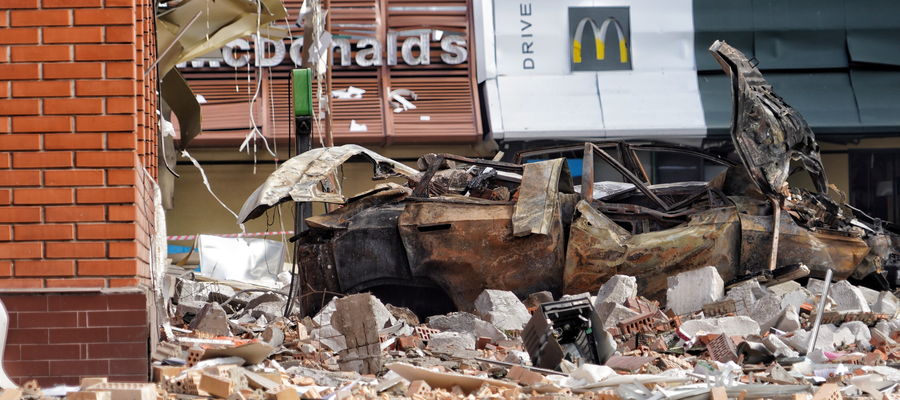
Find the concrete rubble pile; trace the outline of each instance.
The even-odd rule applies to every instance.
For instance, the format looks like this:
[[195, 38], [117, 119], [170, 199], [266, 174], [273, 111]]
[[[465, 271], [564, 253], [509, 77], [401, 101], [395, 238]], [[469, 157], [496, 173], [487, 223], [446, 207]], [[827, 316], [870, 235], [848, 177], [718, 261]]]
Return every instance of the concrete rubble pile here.
[[[386, 305], [369, 293], [333, 297], [315, 316], [300, 318], [297, 308], [283, 316], [288, 300], [279, 290], [236, 290], [220, 282], [197, 282], [180, 277], [168, 305], [171, 320], [160, 329], [165, 340], [157, 345], [152, 355], [154, 384], [130, 384], [88, 380], [65, 397], [72, 399], [158, 399], [218, 398], [227, 399], [410, 398], [547, 398], [641, 399], [658, 398], [790, 398], [794, 399], [895, 398], [900, 377], [900, 321], [895, 293], [876, 291], [841, 281], [831, 284], [821, 302], [825, 284], [822, 280], [788, 281], [767, 286], [754, 278], [726, 286], [713, 266], [669, 277], [665, 305], [640, 296], [640, 283], [630, 276], [616, 275], [603, 284], [595, 295], [564, 296], [553, 302], [545, 292], [523, 302], [509, 291], [484, 290], [471, 311], [419, 317], [407, 309]], [[17, 392], [23, 397], [41, 398], [39, 387]]]

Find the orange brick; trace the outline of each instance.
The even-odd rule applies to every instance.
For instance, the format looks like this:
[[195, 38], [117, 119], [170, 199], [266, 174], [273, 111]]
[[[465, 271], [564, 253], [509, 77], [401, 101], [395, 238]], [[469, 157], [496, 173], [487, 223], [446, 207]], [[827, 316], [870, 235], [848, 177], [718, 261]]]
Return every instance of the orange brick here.
[[13, 118], [13, 123], [12, 127], [15, 132], [71, 132], [72, 128], [72, 119], [67, 116], [18, 116]]
[[37, 99], [0, 99], [0, 115], [36, 115], [40, 113], [40, 101]]
[[108, 43], [133, 43], [135, 40], [135, 30], [133, 26], [127, 25], [129, 26], [109, 26], [105, 28], [106, 30], [105, 41]]
[[110, 242], [108, 252], [109, 252], [108, 256], [111, 258], [135, 258], [137, 255], [136, 246], [136, 242]]
[[134, 287], [139, 286], [140, 282], [138, 278], [114, 278], [109, 280], [109, 287], [113, 288], [120, 287]]
[[10, 59], [14, 62], [35, 62], [58, 61], [67, 61], [71, 60], [71, 50], [69, 45], [36, 45], [34, 46], [15, 46], [10, 49]]
[[45, 64], [43, 67], [43, 77], [46, 79], [61, 79], [84, 78], [101, 78], [103, 73], [102, 71], [103, 67], [102, 63], [86, 62], [78, 63], [59, 63]]
[[131, 7], [135, 6], [135, 0], [106, 0], [105, 6], [108, 7]]
[[13, 153], [13, 168], [42, 168], [69, 167], [73, 166], [72, 160], [73, 152], [53, 151], [51, 152], [21, 152]]
[[131, 60], [135, 58], [135, 51], [132, 45], [126, 44], [86, 44], [75, 46], [75, 60], [80, 61], [94, 61], [117, 60]]
[[0, 37], [0, 44], [38, 44], [38, 28], [8, 28], [3, 30], [3, 34]]
[[[45, 115], [59, 114], [63, 115], [84, 114], [102, 114], [103, 102], [101, 98], [71, 98], [69, 99], [45, 99], [44, 104], [43, 111]], [[77, 127], [77, 118], [76, 125]]]
[[28, 259], [41, 258], [42, 256], [43, 243], [37, 242], [6, 242], [4, 243], [0, 243], [0, 258], [11, 259]]
[[108, 115], [104, 116], [76, 116], [76, 130], [80, 132], [117, 131], [134, 131], [134, 117], [130, 115]]
[[76, 165], [79, 167], [132, 167], [135, 161], [133, 153], [129, 152], [89, 151], [80, 151], [76, 153]]
[[97, 222], [105, 220], [105, 214], [103, 206], [53, 206], [44, 208], [46, 222]]
[[[12, 238], [12, 226], [10, 225], [0, 225], [0, 242], [6, 241], [10, 241]], [[0, 276], [3, 276], [2, 272], [0, 272]], [[0, 263], [0, 267], [2, 267], [2, 263]]]
[[135, 181], [135, 170], [107, 170], [107, 185], [134, 185]]
[[40, 224], [38, 225], [26, 224], [14, 226], [14, 237], [16, 241], [31, 240], [69, 240], [74, 239], [74, 226], [71, 224]]
[[131, 25], [135, 20], [132, 9], [115, 9], [105, 8], [103, 9], [91, 9], [75, 10], [74, 17], [76, 25]]
[[[16, 150], [36, 150], [40, 149], [40, 143], [41, 135], [35, 134], [0, 134], [0, 147], [4, 152]], [[9, 154], [7, 153], [0, 157], [0, 168], [9, 168]]]
[[115, 239], [135, 239], [135, 226], [132, 224], [82, 224], [77, 227], [77, 239], [100, 239], [104, 240]]
[[135, 85], [133, 81], [127, 80], [100, 80], [96, 81], [90, 80], [76, 81], [75, 88], [75, 92], [77, 96], [103, 96], [132, 95], [135, 93]]
[[0, 170], [0, 186], [40, 186], [40, 171], [36, 170]]
[[0, 0], [0, 9], [14, 9], [18, 8], [29, 9], [34, 9], [38, 8], [38, 0]]
[[[44, 172], [44, 185], [49, 186], [88, 186], [103, 185], [104, 181], [103, 170], [48, 170]], [[80, 199], [80, 195], [76, 191], [76, 199]]]
[[[9, 168], [11, 163], [10, 153], [0, 153], [0, 168]], [[0, 148], [6, 148], [3, 144], [3, 138], [6, 136], [0, 136]]]
[[2, 276], [7, 277], [12, 276], [12, 262], [10, 261], [0, 261], [0, 276]]
[[[42, 36], [43, 43], [99, 43], [103, 42], [103, 27], [48, 27], [43, 29]], [[81, 46], [76, 46], [75, 55], [78, 60], [78, 48]]]
[[66, 8], [89, 7], [102, 7], [101, 0], [42, 0], [42, 8]]
[[[7, 205], [11, 203], [11, 190], [9, 189], [0, 189], [0, 205]], [[0, 212], [0, 214], [3, 214], [1, 210]], [[1, 207], [0, 210], [2, 209]]]
[[94, 149], [103, 149], [103, 134], [96, 133], [78, 133], [76, 134], [56, 134], [44, 136], [44, 149], [49, 150], [71, 150]]
[[19, 260], [15, 262], [14, 268], [15, 272], [15, 276], [69, 276], [74, 275], [75, 269], [75, 260], [52, 260], [30, 261]]
[[12, 82], [12, 97], [68, 97], [72, 95], [72, 86], [70, 81], [24, 81], [22, 82]]
[[41, 222], [41, 211], [40, 207], [0, 207], [0, 222], [5, 223]]
[[65, 204], [73, 202], [73, 189], [28, 188], [22, 188], [13, 190], [13, 204]]
[[43, 287], [43, 279], [26, 279], [17, 278], [13, 279], [4, 279], [0, 280], [0, 288], [9, 289], [36, 288], [40, 288]]
[[46, 284], [48, 288], [76, 288], [102, 288], [106, 286], [106, 282], [105, 279], [99, 278], [76, 278], [54, 279], [46, 279]]
[[101, 278], [76, 278], [54, 279], [46, 279], [46, 284], [48, 288], [71, 288], [75, 287], [80, 288], [104, 288], [107, 282]]
[[46, 242], [46, 248], [47, 258], [97, 258], [106, 256], [106, 247], [104, 243], [100, 242]]
[[118, 206], [110, 205], [108, 209], [109, 219], [111, 221], [135, 221], [135, 212], [136, 210], [134, 206]]
[[76, 194], [76, 199], [78, 204], [99, 204], [122, 203], [133, 203], [135, 198], [135, 188], [78, 188]]
[[137, 274], [137, 260], [78, 260], [78, 275], [83, 276], [133, 276]]
[[23, 10], [21, 11], [12, 11], [10, 14], [10, 26], [64, 26], [70, 24], [70, 10]]
[[[131, 114], [135, 112], [136, 106], [136, 102], [134, 97], [108, 97], [106, 100], [106, 112], [109, 114]], [[107, 68], [108, 72], [110, 67], [108, 64]]]
[[[28, 80], [37, 79], [39, 76], [39, 64], [0, 64], [0, 80]], [[1, 98], [6, 96], [0, 96]]]
[[136, 149], [137, 143], [137, 136], [131, 133], [121, 134], [108, 133], [107, 136], [107, 149], [127, 149], [131, 150]]

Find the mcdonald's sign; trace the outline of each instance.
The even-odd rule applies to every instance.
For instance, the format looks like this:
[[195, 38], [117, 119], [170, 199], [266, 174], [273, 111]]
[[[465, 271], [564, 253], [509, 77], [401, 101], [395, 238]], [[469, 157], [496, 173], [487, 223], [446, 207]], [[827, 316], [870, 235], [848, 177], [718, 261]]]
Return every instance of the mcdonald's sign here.
[[572, 71], [589, 71], [628, 70], [632, 69], [629, 7], [569, 7], [570, 62]]

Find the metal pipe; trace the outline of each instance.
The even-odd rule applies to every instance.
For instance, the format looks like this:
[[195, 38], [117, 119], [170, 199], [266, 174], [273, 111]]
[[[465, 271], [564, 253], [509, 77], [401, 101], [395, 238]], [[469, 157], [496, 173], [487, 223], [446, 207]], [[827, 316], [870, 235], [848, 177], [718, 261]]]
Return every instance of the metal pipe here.
[[811, 336], [807, 348], [807, 355], [813, 351], [815, 347], [817, 336], [824, 312], [825, 305], [830, 287], [833, 271], [829, 268], [826, 273], [824, 286], [816, 312], [816, 318], [811, 332]]

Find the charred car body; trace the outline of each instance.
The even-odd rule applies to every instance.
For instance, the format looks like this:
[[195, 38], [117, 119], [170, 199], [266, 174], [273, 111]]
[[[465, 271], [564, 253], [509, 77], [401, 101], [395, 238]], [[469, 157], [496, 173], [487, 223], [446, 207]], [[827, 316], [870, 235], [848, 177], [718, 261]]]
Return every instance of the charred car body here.
[[[898, 228], [832, 198], [814, 137], [803, 118], [775, 94], [759, 72], [739, 51], [719, 41], [709, 49], [731, 79], [733, 98], [732, 139], [739, 159], [728, 159], [689, 147], [651, 143], [588, 143], [522, 152], [513, 163], [473, 159], [447, 154], [429, 154], [419, 158], [417, 170], [354, 145], [311, 150], [286, 162], [249, 197], [240, 214], [242, 222], [259, 216], [274, 205], [288, 200], [345, 204], [336, 210], [306, 219], [310, 229], [295, 237], [299, 287], [305, 312], [314, 312], [336, 293], [372, 292], [386, 302], [409, 306], [424, 314], [470, 309], [479, 292], [487, 288], [513, 291], [521, 297], [546, 289], [557, 295], [593, 291], [615, 274], [634, 275], [644, 296], [660, 299], [665, 293], [667, 276], [713, 264], [727, 282], [803, 263], [818, 278], [831, 268], [836, 279], [883, 277], [885, 263], [899, 252]], [[653, 183], [642, 161], [641, 152], [675, 153], [702, 159], [722, 172], [707, 182]], [[388, 183], [346, 200], [341, 194], [338, 176], [341, 163], [360, 156], [374, 163], [375, 177], [402, 176], [406, 185]], [[811, 191], [787, 185], [793, 160], [809, 173], [815, 189]], [[547, 159], [560, 153], [581, 153], [580, 185], [576, 186], [565, 158]], [[615, 181], [595, 180], [612, 172], [622, 178]]]

